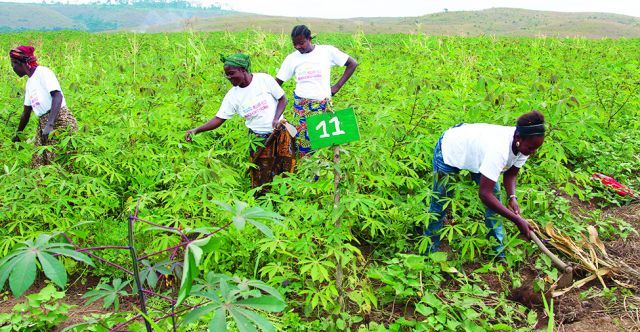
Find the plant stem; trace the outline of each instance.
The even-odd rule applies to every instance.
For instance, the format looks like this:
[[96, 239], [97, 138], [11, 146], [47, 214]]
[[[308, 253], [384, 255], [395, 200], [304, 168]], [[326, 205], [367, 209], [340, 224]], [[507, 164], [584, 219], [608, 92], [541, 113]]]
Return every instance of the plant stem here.
[[135, 212], [134, 216], [130, 216], [128, 219], [128, 235], [129, 247], [131, 255], [131, 258], [133, 265], [134, 280], [135, 280], [140, 300], [140, 308], [142, 313], [144, 314], [145, 324], [147, 332], [153, 332], [149, 320], [147, 319], [148, 315], [145, 303], [145, 295], [143, 291], [138, 268], [138, 261], [134, 244], [134, 235], [133, 230], [134, 226], [134, 222], [138, 213], [138, 209], [140, 201], [138, 201]]
[[[333, 210], [337, 212], [339, 207], [340, 199], [340, 195], [339, 186], [341, 178], [340, 172], [338, 167], [340, 160], [340, 150], [339, 146], [334, 146], [334, 201]], [[339, 257], [336, 257], [336, 288], [338, 292], [338, 301], [341, 312], [344, 305], [343, 274], [342, 265]], [[342, 226], [341, 223], [341, 218], [337, 216], [335, 223], [335, 229], [340, 230]]]
[[[174, 317], [188, 310], [192, 310], [202, 306], [211, 302], [212, 301], [205, 301], [194, 306], [177, 311], [174, 311], [158, 318], [153, 321], [158, 322], [168, 317]], [[118, 324], [111, 328], [110, 332], [126, 332], [129, 330], [120, 330], [124, 327], [128, 325], [142, 316], [141, 314], [138, 314], [126, 321]]]
[[[158, 251], [145, 255], [141, 256], [137, 259], [142, 260], [143, 260], [149, 257], [165, 252], [177, 249], [184, 246], [189, 244], [189, 243], [193, 241], [184, 241], [174, 246], [166, 248], [162, 250]], [[233, 222], [234, 221], [230, 221], [230, 222], [224, 225], [218, 229], [212, 232], [207, 234], [201, 238], [198, 239], [203, 239], [211, 236], [219, 232], [228, 228]]]
[[127, 246], [99, 246], [97, 247], [78, 248], [74, 251], [81, 252], [97, 250], [114, 249], [124, 249], [129, 250], [129, 247]]
[[174, 311], [170, 313], [168, 313], [154, 320], [156, 322], [160, 321], [168, 317], [174, 317], [184, 312], [184, 311], [191, 310], [195, 309], [205, 304], [211, 303], [208, 301], [197, 305], [190, 308], [186, 308], [178, 311]]
[[128, 320], [124, 322], [118, 324], [112, 327], [109, 331], [112, 332], [119, 332], [123, 331], [125, 332], [129, 330], [121, 330], [121, 329], [129, 324], [134, 321], [141, 317], [141, 316], [139, 313]]
[[[133, 275], [133, 272], [117, 264], [105, 259], [98, 256], [90, 252], [86, 252], [85, 254], [102, 262], [118, 269], [121, 270], [130, 275]], [[69, 243], [70, 244], [76, 248], [76, 250], [81, 249], [82, 249], [71, 240], [66, 234], [67, 233], [62, 233], [62, 234]]]
[[189, 241], [184, 241], [186, 242], [181, 242], [180, 244], [170, 247], [166, 248], [162, 250], [145, 255], [139, 257], [138, 259], [141, 260], [147, 259], [149, 257], [157, 255], [161, 253], [173, 250], [175, 250], [191, 242]]
[[[403, 137], [398, 140], [394, 140], [393, 146], [391, 147], [389, 155], [393, 156], [394, 153], [398, 143], [400, 143], [404, 142], [414, 129], [419, 125], [420, 121], [417, 121], [415, 125], [412, 129], [408, 130], [405, 129], [405, 133], [404, 137]], [[413, 106], [409, 120], [408, 126], [410, 126], [414, 120], [414, 116], [417, 104], [418, 96], [421, 89], [420, 85], [418, 84], [415, 89], [414, 94]], [[413, 74], [412, 72], [412, 76], [413, 78]], [[424, 116], [420, 118], [424, 118]]]
[[143, 219], [141, 219], [136, 216], [131, 216], [136, 220], [134, 221], [139, 221], [145, 223], [146, 223], [152, 226], [167, 230], [178, 232], [183, 238], [187, 238], [185, 234], [181, 231], [178, 229], [173, 227], [160, 225]]

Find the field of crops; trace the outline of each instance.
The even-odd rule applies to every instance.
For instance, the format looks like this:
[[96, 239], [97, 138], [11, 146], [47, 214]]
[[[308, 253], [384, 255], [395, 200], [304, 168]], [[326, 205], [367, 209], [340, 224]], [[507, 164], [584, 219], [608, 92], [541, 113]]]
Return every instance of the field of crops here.
[[[35, 115], [17, 143], [11, 142], [20, 117], [26, 79], [15, 76], [7, 56], [0, 66], [0, 167], [0, 282], [3, 286], [0, 331], [23, 330], [31, 324], [49, 332], [75, 310], [76, 331], [145, 330], [137, 288], [145, 288], [148, 325], [156, 331], [284, 330], [421, 331], [533, 330], [549, 323], [551, 328], [583, 319], [563, 314], [563, 296], [533, 304], [513, 300], [511, 289], [532, 285], [534, 295], [546, 291], [559, 274], [548, 258], [520, 237], [514, 224], [506, 222], [506, 261], [494, 264], [477, 189], [471, 180], [457, 181], [442, 254], [419, 255], [427, 243], [413, 229], [428, 222], [427, 202], [431, 194], [431, 159], [433, 147], [443, 130], [459, 122], [481, 122], [512, 125], [520, 114], [536, 108], [544, 113], [549, 131], [544, 144], [519, 173], [517, 191], [524, 216], [543, 226], [548, 223], [577, 241], [593, 225], [607, 245], [634, 249], [640, 225], [638, 203], [614, 193], [590, 178], [594, 172], [610, 175], [632, 188], [640, 188], [640, 40], [607, 40], [479, 37], [470, 38], [411, 35], [320, 34], [314, 43], [335, 45], [360, 62], [355, 74], [334, 99], [336, 109], [353, 107], [358, 117], [361, 140], [341, 146], [340, 165], [333, 165], [333, 149], [324, 149], [300, 162], [296, 173], [274, 180], [270, 193], [255, 199], [247, 174], [250, 139], [241, 118], [229, 121], [216, 131], [195, 136], [192, 144], [184, 141], [184, 131], [213, 118], [229, 86], [218, 55], [245, 52], [252, 56], [252, 70], [273, 75], [286, 55], [293, 51], [289, 36], [251, 31], [241, 33], [89, 34], [72, 32], [0, 34], [0, 51], [31, 42], [41, 63], [56, 72], [69, 107], [78, 120], [79, 130], [72, 137], [60, 136], [56, 164], [30, 168], [36, 122]], [[603, 282], [590, 283], [567, 294], [564, 306], [599, 305], [592, 310], [618, 321], [613, 326], [625, 328], [640, 321], [624, 317], [639, 312], [634, 280], [626, 280], [625, 288], [605, 277]], [[88, 296], [72, 303], [81, 307], [66, 308], [63, 285], [87, 284]], [[48, 304], [45, 310], [37, 303], [12, 313], [13, 294], [25, 292]], [[136, 287], [128, 234], [133, 231], [142, 285]], [[341, 173], [339, 208], [334, 209], [334, 173]], [[640, 269], [640, 251], [628, 250], [627, 264]], [[81, 312], [85, 299], [94, 300], [98, 310]], [[283, 85], [292, 100], [293, 82]], [[5, 264], [12, 256], [21, 259], [11, 266]], [[292, 118], [291, 101], [284, 115]], [[577, 271], [577, 280], [589, 274]]]

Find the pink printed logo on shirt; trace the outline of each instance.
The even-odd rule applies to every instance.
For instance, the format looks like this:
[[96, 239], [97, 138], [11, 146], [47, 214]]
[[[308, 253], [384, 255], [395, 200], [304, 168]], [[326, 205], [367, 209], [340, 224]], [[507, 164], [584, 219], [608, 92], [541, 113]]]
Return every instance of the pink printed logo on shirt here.
[[32, 95], [30, 99], [32, 108], [36, 108], [40, 106], [40, 103], [37, 97]]
[[322, 74], [320, 70], [312, 70], [301, 73], [297, 78], [297, 81], [308, 80], [318, 79], [322, 78]]
[[268, 108], [268, 104], [266, 100], [263, 100], [248, 108], [244, 116], [247, 119], [251, 118], [255, 116], [260, 112], [264, 111]]

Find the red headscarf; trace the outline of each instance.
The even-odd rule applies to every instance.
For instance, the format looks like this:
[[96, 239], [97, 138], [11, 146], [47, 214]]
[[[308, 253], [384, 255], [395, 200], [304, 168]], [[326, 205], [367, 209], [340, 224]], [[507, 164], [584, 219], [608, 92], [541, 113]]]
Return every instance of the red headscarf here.
[[10, 51], [10, 57], [27, 63], [30, 68], [38, 67], [37, 59], [34, 54], [35, 49], [31, 46], [19, 46]]

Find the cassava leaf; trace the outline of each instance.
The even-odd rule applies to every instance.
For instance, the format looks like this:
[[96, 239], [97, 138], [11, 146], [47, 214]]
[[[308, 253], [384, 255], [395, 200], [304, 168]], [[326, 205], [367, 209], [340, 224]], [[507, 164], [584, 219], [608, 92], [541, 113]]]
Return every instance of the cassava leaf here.
[[67, 274], [65, 269], [63, 265], [59, 260], [45, 252], [38, 252], [37, 256], [45, 275], [57, 285], [63, 289], [67, 282]]
[[10, 275], [9, 280], [10, 287], [14, 296], [19, 297], [32, 285], [35, 280], [36, 270], [36, 254], [33, 252], [26, 252], [25, 254], [19, 257], [15, 258], [17, 261]]

